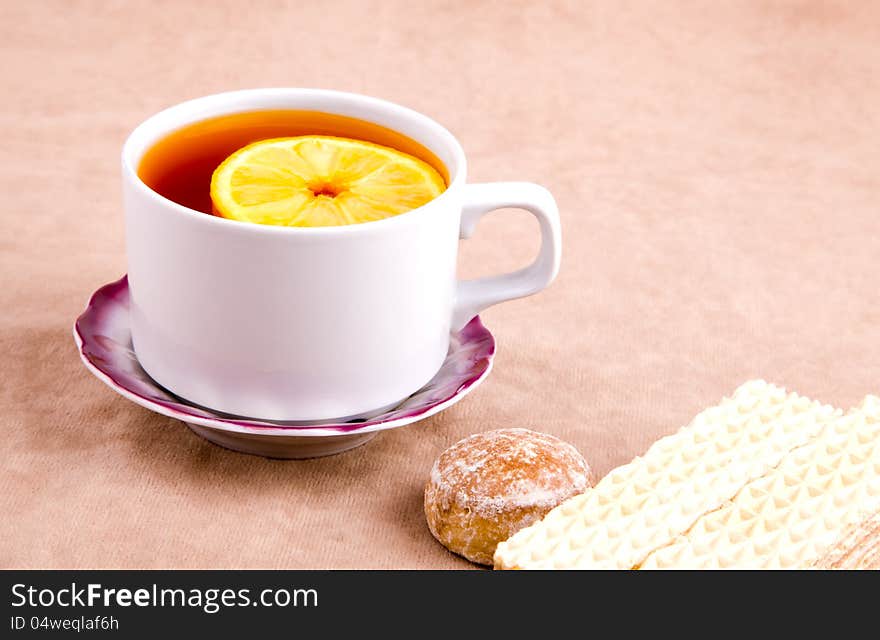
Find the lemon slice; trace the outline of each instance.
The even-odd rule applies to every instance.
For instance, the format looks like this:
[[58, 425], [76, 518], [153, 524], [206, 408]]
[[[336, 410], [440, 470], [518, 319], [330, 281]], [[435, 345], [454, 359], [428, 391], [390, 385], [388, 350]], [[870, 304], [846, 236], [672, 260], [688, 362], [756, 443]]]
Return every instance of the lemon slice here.
[[367, 142], [337, 137], [312, 135], [257, 141], [231, 154], [213, 173], [210, 192], [215, 212], [222, 217], [259, 224], [306, 227], [347, 225], [379, 220], [417, 208], [441, 194], [447, 186], [435, 168], [417, 158], [390, 148]]

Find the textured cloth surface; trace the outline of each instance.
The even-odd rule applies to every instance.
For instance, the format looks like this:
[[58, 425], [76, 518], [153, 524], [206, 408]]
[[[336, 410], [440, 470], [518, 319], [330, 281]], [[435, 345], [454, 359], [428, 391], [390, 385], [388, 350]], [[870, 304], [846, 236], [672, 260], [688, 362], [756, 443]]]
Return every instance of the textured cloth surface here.
[[[878, 389], [880, 367], [880, 5], [870, 3], [794, 2], [465, 2], [117, 3], [44, 1], [6, 4], [1, 25], [0, 187], [0, 395], [3, 448], [0, 467], [0, 567], [97, 567], [470, 568], [432, 539], [422, 514], [422, 490], [431, 465], [443, 449], [473, 431], [519, 426], [549, 432], [578, 446], [598, 476], [629, 460], [749, 378], [760, 377], [846, 409]], [[125, 273], [118, 151], [127, 132], [151, 113], [184, 99], [225, 90], [261, 86], [311, 86], [360, 92], [402, 103], [435, 117], [457, 135], [468, 153], [470, 181], [524, 179], [545, 184], [558, 198], [565, 233], [562, 269], [556, 284], [537, 297], [506, 303], [482, 314], [499, 343], [494, 372], [462, 403], [428, 420], [383, 434], [359, 449], [335, 457], [303, 461], [268, 460], [223, 450], [200, 439], [181, 423], [152, 414], [115, 394], [84, 370], [74, 348], [70, 327], [93, 290]], [[537, 224], [524, 212], [502, 211], [483, 219], [474, 238], [462, 243], [460, 274], [468, 277], [518, 268], [537, 252]]]

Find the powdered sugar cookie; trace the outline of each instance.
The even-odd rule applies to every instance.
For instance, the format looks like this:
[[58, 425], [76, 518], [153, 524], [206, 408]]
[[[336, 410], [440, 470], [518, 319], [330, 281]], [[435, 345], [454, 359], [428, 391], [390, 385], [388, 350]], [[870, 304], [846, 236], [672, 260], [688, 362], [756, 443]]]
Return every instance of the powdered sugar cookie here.
[[429, 528], [434, 537], [450, 550], [476, 563], [491, 564], [496, 546], [522, 528], [539, 520], [549, 511], [567, 498], [583, 492], [591, 486], [589, 466], [573, 446], [553, 436], [521, 428], [511, 428], [476, 434], [459, 441], [442, 453], [433, 466], [425, 491], [424, 508]]

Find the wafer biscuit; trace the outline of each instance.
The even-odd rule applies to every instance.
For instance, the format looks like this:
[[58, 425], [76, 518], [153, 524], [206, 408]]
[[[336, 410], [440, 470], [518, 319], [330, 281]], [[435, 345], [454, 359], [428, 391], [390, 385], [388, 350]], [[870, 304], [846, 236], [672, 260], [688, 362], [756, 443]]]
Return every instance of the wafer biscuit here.
[[729, 501], [746, 483], [765, 474], [792, 450], [805, 443], [842, 412], [760, 380], [747, 382], [719, 404], [700, 413], [689, 425], [653, 444], [643, 456], [610, 472], [595, 487], [555, 508], [541, 521], [521, 531], [498, 546], [494, 559], [496, 568], [509, 569], [592, 568], [631, 568], [641, 563], [653, 550], [668, 544], [691, 527], [699, 517]]
[[880, 509], [871, 513], [867, 513], [858, 523], [848, 526], [843, 533], [824, 553], [812, 566], [818, 569], [880, 569]]
[[744, 486], [733, 499], [717, 510], [698, 519], [686, 534], [669, 545], [649, 554], [641, 568], [807, 568], [819, 559], [845, 532], [848, 527], [861, 521], [866, 510], [880, 508], [880, 398], [869, 397], [857, 408], [832, 423], [814, 439], [785, 456], [775, 468]]

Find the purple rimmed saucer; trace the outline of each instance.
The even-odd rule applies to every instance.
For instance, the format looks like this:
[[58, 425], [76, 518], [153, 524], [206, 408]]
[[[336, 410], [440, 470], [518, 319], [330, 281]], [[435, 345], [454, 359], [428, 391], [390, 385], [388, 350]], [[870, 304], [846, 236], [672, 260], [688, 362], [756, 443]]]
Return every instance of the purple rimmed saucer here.
[[458, 402], [481, 382], [491, 370], [495, 349], [494, 338], [477, 316], [461, 330], [451, 334], [449, 352], [440, 370], [426, 385], [393, 408], [347, 422], [323, 421], [306, 424], [258, 420], [224, 414], [190, 403], [174, 395], [153, 381], [141, 367], [133, 350], [129, 324], [129, 290], [126, 275], [119, 280], [101, 287], [92, 296], [85, 311], [77, 318], [73, 331], [80, 355], [87, 368], [102, 381], [122, 396], [156, 413], [183, 421], [197, 434], [218, 445], [241, 452], [275, 458], [306, 458], [336, 454], [363, 444], [382, 430], [403, 426], [428, 417]]

